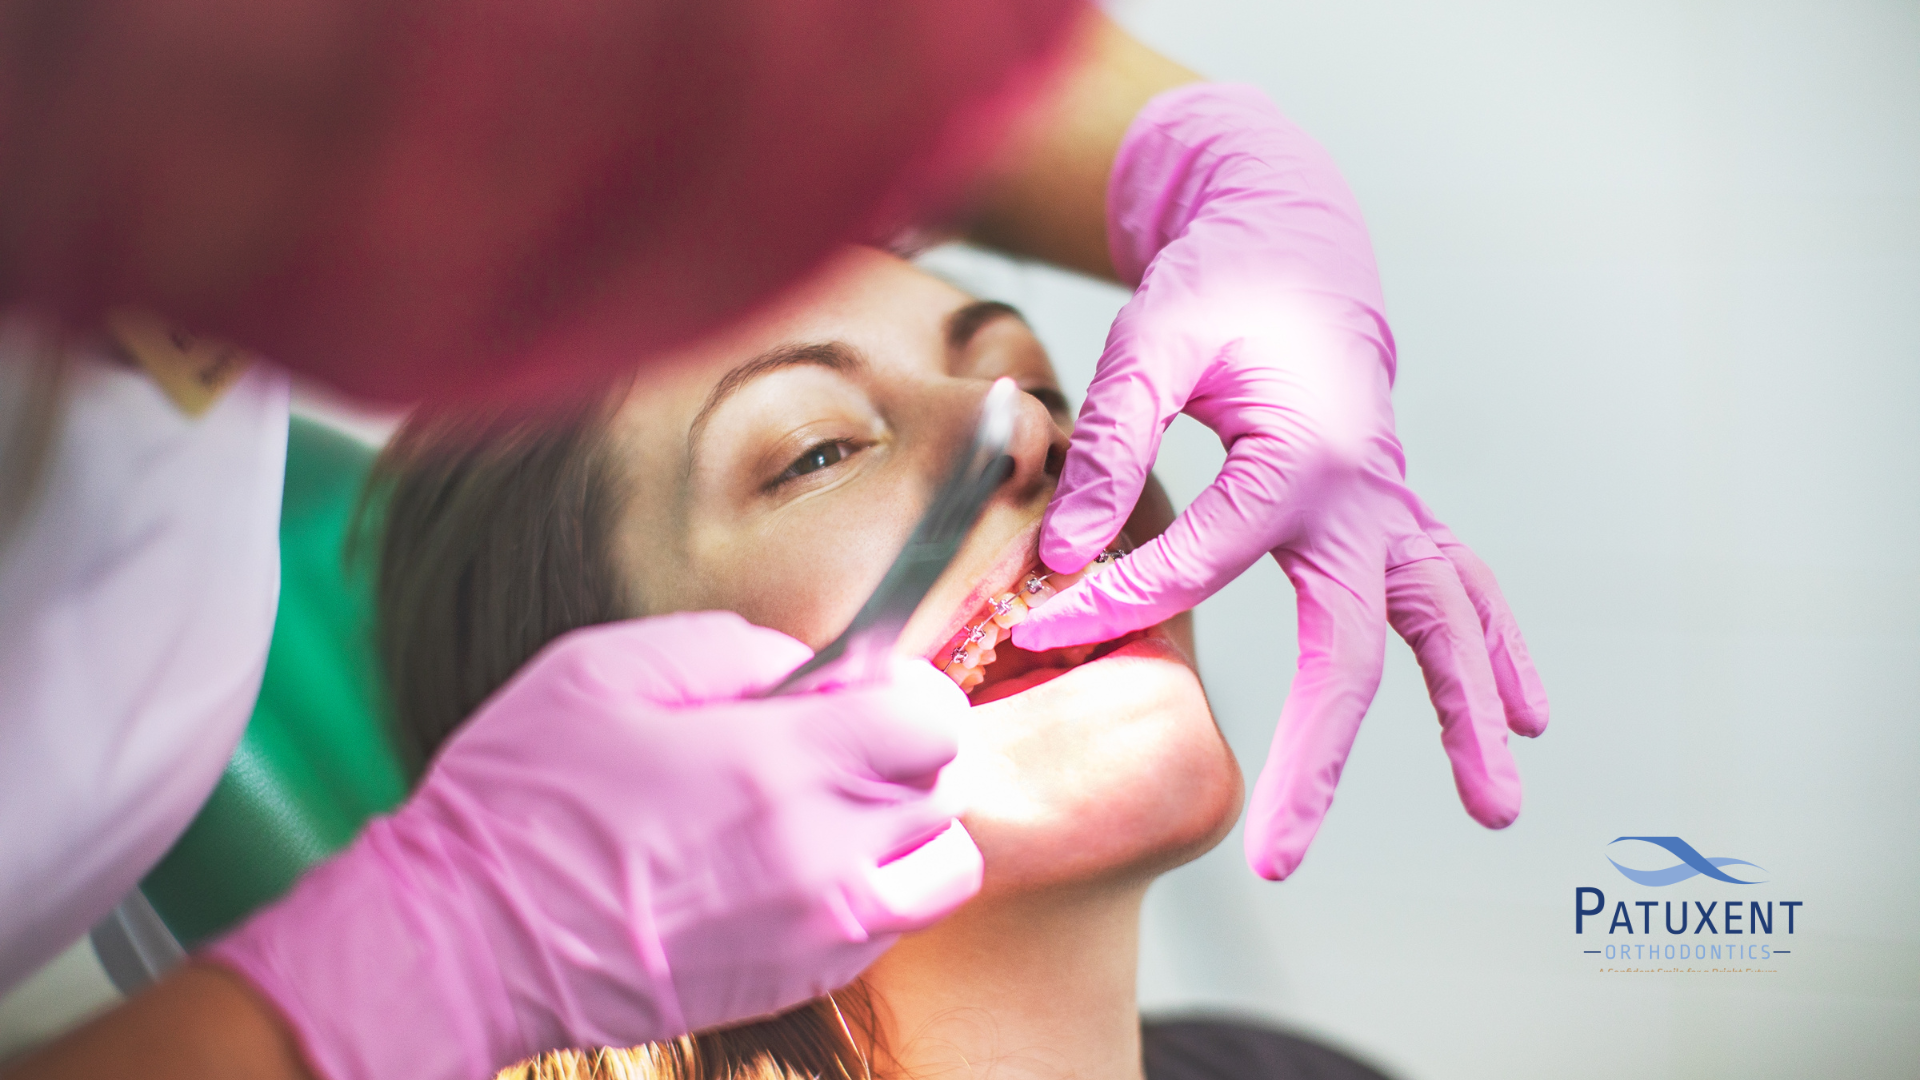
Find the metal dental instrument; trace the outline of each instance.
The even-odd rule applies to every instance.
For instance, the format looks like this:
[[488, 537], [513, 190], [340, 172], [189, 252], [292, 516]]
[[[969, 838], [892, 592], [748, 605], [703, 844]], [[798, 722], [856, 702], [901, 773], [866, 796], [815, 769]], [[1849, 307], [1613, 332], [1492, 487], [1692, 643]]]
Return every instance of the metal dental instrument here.
[[1012, 469], [1007, 451], [1011, 441], [1020, 391], [1010, 378], [997, 379], [983, 400], [970, 447], [963, 453], [878, 586], [842, 634], [763, 696], [773, 696], [802, 691], [815, 682], [815, 674], [831, 666], [843, 667], [854, 682], [876, 677], [913, 612], [952, 560], [986, 504]]

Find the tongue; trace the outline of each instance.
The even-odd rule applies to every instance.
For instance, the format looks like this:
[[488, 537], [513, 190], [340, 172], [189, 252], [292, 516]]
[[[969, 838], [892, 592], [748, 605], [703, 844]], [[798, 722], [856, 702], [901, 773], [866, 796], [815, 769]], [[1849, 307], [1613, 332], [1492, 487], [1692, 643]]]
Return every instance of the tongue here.
[[1065, 674], [1071, 669], [1070, 665], [1042, 667], [1029, 670], [1018, 675], [996, 681], [990, 680], [977, 687], [970, 696], [972, 705], [982, 705], [1020, 693]]

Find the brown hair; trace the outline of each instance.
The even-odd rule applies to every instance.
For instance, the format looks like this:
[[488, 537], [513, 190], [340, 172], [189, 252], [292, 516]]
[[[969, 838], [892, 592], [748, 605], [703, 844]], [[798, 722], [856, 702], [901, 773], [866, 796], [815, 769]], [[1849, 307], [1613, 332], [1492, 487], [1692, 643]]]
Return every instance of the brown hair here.
[[873, 999], [865, 986], [858, 983], [768, 1020], [637, 1047], [555, 1051], [502, 1071], [495, 1080], [874, 1080], [876, 1051]]
[[[375, 467], [361, 526], [366, 537], [378, 536], [377, 612], [379, 649], [393, 693], [398, 742], [417, 770], [468, 715], [548, 642], [572, 629], [615, 620], [634, 610], [613, 555], [613, 534], [625, 507], [621, 468], [608, 442], [608, 422], [623, 393], [621, 387], [572, 403], [528, 411], [441, 411], [416, 415], [401, 428]], [[537, 1080], [746, 1080], [800, 1078], [871, 1080], [876, 1026], [872, 998], [859, 984], [770, 1019], [636, 1048], [557, 1052], [511, 1068], [501, 1076]]]
[[551, 405], [536, 412], [449, 410], [418, 414], [401, 427], [375, 467], [369, 518], [380, 535], [376, 601], [379, 649], [392, 687], [399, 745], [417, 771], [477, 706], [548, 642], [572, 629], [619, 619], [629, 608], [610, 550], [613, 527], [624, 506], [605, 436], [610, 397]]

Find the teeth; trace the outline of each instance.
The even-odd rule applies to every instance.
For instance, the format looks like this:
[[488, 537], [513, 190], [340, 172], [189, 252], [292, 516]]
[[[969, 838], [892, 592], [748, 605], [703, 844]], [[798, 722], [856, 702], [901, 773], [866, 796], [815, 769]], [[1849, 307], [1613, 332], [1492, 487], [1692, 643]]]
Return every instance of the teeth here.
[[984, 672], [978, 667], [967, 668], [956, 664], [950, 664], [945, 670], [945, 674], [955, 682], [964, 693], [969, 693], [984, 681]]
[[[947, 652], [944, 672], [965, 692], [970, 692], [984, 681], [984, 668], [996, 660], [994, 648], [1004, 636], [1002, 632], [1025, 620], [1029, 611], [1084, 578], [1100, 574], [1121, 557], [1119, 551], [1104, 551], [1088, 566], [1073, 574], [1052, 574], [1043, 569], [1027, 574], [1014, 591], [999, 594], [989, 600], [978, 621], [957, 634]], [[1088, 645], [1074, 662], [1079, 663], [1093, 648]]]
[[1029, 608], [1043, 604], [1057, 592], [1048, 576], [1036, 574], [1029, 574], [1022, 584], [1022, 593]]
[[1028, 611], [1028, 605], [1021, 597], [1013, 593], [1003, 593], [992, 600], [992, 622], [1001, 628], [1008, 629], [1024, 620]]
[[990, 621], [970, 629], [963, 637], [961, 665], [970, 668], [990, 664], [994, 658], [994, 647], [999, 639], [999, 628]]

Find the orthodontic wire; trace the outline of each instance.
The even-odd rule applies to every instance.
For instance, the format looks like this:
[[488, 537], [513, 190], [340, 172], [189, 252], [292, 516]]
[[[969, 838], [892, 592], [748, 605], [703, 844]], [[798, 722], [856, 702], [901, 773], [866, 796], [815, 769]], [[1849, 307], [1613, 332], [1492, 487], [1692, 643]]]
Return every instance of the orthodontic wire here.
[[[981, 641], [985, 635], [985, 628], [997, 616], [1004, 615], [1010, 610], [1013, 597], [1023, 591], [1029, 596], [1036, 595], [1058, 574], [1050, 572], [1045, 574], [1030, 573], [1005, 601], [990, 601], [992, 612], [977, 625], [966, 629], [960, 641], [951, 652], [948, 667], [963, 663], [966, 648]], [[1119, 560], [1126, 553], [1117, 549], [1107, 549], [1099, 553], [1092, 562], [1097, 565], [1104, 565]]]

